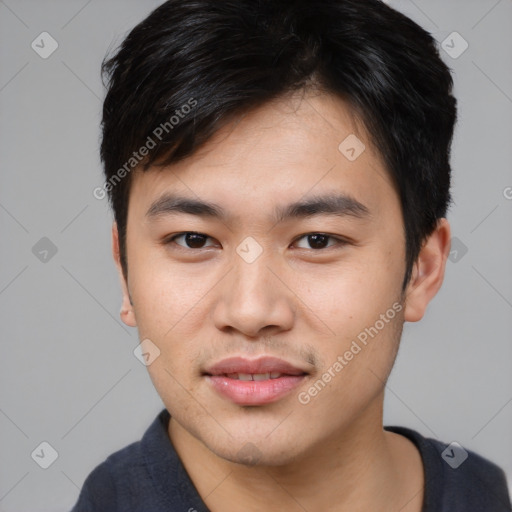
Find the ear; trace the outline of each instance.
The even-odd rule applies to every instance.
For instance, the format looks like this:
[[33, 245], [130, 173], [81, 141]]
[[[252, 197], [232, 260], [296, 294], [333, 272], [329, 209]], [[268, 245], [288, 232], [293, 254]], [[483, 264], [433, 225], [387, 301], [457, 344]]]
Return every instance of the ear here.
[[136, 320], [128, 288], [128, 284], [122, 270], [119, 245], [119, 237], [117, 225], [114, 221], [112, 228], [112, 252], [115, 263], [119, 273], [122, 290], [122, 305], [120, 313], [121, 320], [127, 325], [131, 327], [136, 327]]
[[450, 226], [447, 219], [443, 218], [438, 221], [437, 227], [425, 242], [414, 265], [411, 277], [405, 292], [405, 301], [404, 320], [411, 322], [419, 321], [424, 315], [428, 304], [433, 298], [441, 287], [443, 281], [446, 264], [450, 249]]

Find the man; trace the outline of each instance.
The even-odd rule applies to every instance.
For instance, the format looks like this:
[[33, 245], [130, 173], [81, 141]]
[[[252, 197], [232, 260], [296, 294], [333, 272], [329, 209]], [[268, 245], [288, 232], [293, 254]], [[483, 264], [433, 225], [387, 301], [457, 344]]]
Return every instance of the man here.
[[[396, 357], [404, 322], [419, 322], [442, 283], [450, 244], [450, 227], [445, 217], [450, 200], [450, 147], [457, 113], [450, 72], [439, 57], [432, 37], [409, 19], [377, 0], [261, 1], [168, 0], [129, 33], [116, 55], [103, 64], [109, 83], [103, 111], [102, 157], [107, 182], [96, 193], [108, 193], [114, 210], [113, 249], [123, 288], [122, 320], [137, 329], [150, 376], [165, 406], [141, 440], [112, 455], [88, 476], [73, 511], [313, 511], [454, 512], [511, 510], [503, 470], [473, 452], [459, 464], [448, 465], [441, 455], [448, 445], [403, 427], [383, 427], [384, 387]], [[449, 455], [461, 459], [453, 446]]]

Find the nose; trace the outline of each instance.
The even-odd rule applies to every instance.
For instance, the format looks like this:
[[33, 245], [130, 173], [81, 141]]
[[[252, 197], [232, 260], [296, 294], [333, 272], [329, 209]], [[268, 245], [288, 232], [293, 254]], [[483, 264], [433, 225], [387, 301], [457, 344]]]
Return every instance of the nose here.
[[226, 275], [217, 291], [218, 295], [214, 308], [213, 319], [217, 329], [224, 331], [236, 331], [248, 337], [259, 338], [264, 334], [274, 333], [291, 329], [293, 324], [296, 310], [295, 302], [296, 298], [293, 292], [289, 287], [290, 274], [284, 269], [289, 268], [284, 262], [278, 262], [278, 256], [274, 256], [268, 251], [264, 251], [255, 261], [249, 262], [237, 254], [234, 255], [231, 271]]

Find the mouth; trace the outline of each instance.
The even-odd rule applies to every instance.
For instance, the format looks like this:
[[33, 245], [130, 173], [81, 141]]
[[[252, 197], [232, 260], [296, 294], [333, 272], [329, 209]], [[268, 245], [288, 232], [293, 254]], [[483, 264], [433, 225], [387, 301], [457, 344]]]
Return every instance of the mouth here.
[[265, 373], [256, 373], [252, 374], [248, 373], [235, 373], [225, 374], [221, 375], [229, 378], [244, 381], [262, 381], [272, 379], [276, 379], [284, 376], [288, 376], [290, 375], [279, 372], [269, 372]]
[[309, 373], [300, 367], [281, 359], [270, 357], [266, 357], [255, 360], [250, 360], [239, 357], [223, 360], [206, 370], [203, 375], [216, 393], [239, 405], [263, 405], [279, 401], [302, 383]]

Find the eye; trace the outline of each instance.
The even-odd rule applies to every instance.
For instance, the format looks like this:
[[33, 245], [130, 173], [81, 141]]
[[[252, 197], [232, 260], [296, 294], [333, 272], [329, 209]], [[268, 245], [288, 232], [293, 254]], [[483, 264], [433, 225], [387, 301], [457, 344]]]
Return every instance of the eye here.
[[[200, 249], [206, 247], [210, 247], [204, 245], [206, 240], [210, 238], [210, 237], [204, 234], [196, 232], [184, 232], [173, 236], [169, 238], [165, 241], [166, 244], [175, 243], [177, 245], [186, 249]], [[184, 238], [185, 245], [174, 241]]]
[[[334, 245], [344, 245], [348, 242], [339, 238], [329, 235], [321, 233], [312, 233], [301, 236], [296, 240], [306, 239], [308, 244], [314, 249], [324, 249], [330, 247]], [[334, 244], [326, 245], [329, 239], [334, 241]], [[302, 248], [308, 249], [308, 247], [299, 247]]]
[[[172, 236], [164, 241], [165, 245], [174, 244], [184, 249], [201, 249], [214, 246], [214, 244], [206, 245], [205, 244], [208, 239], [213, 240], [212, 238], [205, 234], [197, 232], [183, 232]], [[305, 239], [309, 247], [306, 246], [298, 247], [302, 249], [307, 249], [322, 250], [337, 245], [342, 246], [348, 243], [348, 242], [340, 238], [330, 235], [322, 233], [311, 233], [300, 236], [295, 242]], [[177, 240], [184, 239], [181, 243]], [[332, 243], [328, 244], [330, 240]]]

